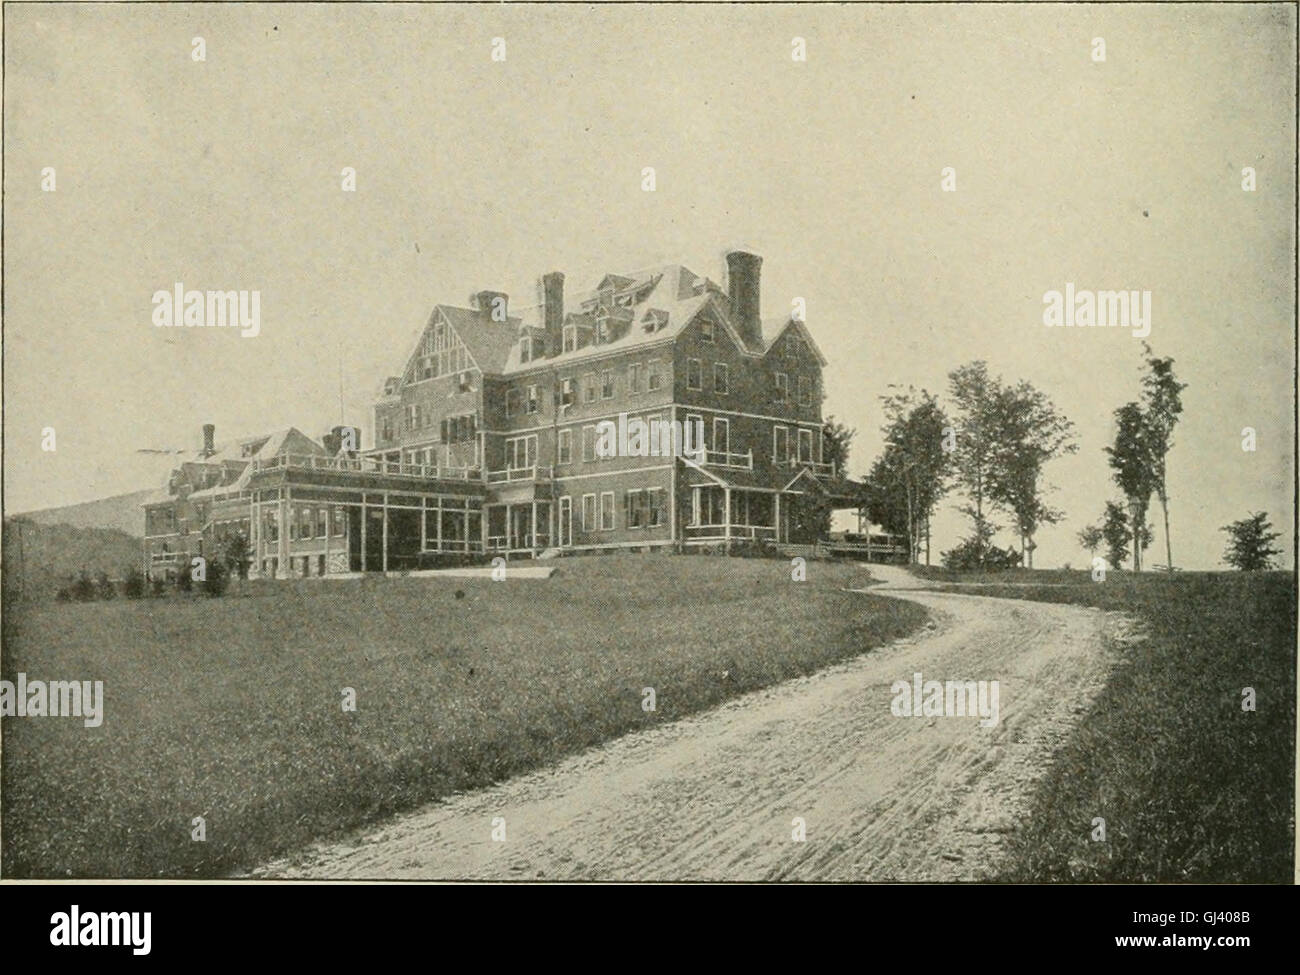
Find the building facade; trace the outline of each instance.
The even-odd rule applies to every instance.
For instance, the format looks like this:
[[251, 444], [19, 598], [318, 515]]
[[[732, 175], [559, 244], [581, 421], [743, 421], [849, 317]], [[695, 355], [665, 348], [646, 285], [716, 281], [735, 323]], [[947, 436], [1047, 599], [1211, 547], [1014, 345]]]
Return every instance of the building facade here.
[[808, 544], [823, 530], [825, 506], [851, 506], [850, 485], [833, 466], [823, 428], [822, 357], [806, 324], [791, 315], [762, 319], [759, 311], [761, 257], [737, 251], [727, 255], [727, 290], [677, 264], [604, 277], [592, 291], [566, 298], [562, 273], [542, 277], [540, 305], [518, 312], [504, 292], [477, 292], [469, 308], [438, 304], [411, 343], [400, 373], [388, 378], [374, 408], [374, 444], [361, 451], [359, 430], [338, 426], [317, 443], [294, 429], [216, 447], [207, 426], [203, 451], [176, 471], [166, 491], [146, 503], [146, 568], [170, 567], [220, 544], [220, 535], [241, 530], [249, 540], [253, 574], [277, 577], [410, 568], [438, 563], [440, 557], [535, 556], [545, 553], [620, 548], [731, 547], [739, 543]]

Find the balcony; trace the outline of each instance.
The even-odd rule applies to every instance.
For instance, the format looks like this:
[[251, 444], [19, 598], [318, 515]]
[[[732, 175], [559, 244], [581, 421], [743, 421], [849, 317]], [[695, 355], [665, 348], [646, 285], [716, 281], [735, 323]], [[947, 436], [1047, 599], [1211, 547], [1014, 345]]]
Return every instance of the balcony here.
[[833, 479], [836, 475], [835, 465], [831, 463], [824, 463], [792, 458], [785, 463], [793, 472], [805, 468], [816, 477], [820, 479]]

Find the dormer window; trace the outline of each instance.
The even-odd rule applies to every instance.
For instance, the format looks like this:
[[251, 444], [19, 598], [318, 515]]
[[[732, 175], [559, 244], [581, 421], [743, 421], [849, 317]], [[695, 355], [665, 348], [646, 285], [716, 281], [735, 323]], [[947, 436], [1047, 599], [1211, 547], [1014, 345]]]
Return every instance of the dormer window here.
[[602, 318], [597, 321], [596, 332], [596, 344], [603, 344], [607, 342], [609, 337], [609, 324], [607, 319]]
[[711, 344], [715, 343], [714, 324], [710, 321], [702, 321], [700, 328], [700, 336], [702, 341]]
[[520, 340], [520, 363], [528, 363], [532, 357], [532, 338], [526, 336]]
[[563, 352], [575, 351], [577, 347], [577, 328], [573, 325], [568, 325], [563, 328], [562, 335], [562, 348]]

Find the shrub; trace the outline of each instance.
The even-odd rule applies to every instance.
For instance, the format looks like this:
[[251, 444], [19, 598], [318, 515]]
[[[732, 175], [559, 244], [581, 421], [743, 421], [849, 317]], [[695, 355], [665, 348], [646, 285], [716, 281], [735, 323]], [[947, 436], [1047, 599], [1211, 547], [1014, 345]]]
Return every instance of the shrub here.
[[956, 547], [942, 554], [942, 562], [946, 568], [959, 570], [974, 569], [999, 570], [1019, 567], [1022, 561], [1020, 554], [1011, 548], [1004, 550], [994, 545], [979, 546], [974, 538], [968, 538]]
[[95, 585], [97, 597], [102, 600], [111, 600], [116, 598], [117, 594], [116, 588], [105, 572], [101, 571], [97, 573]]
[[160, 598], [164, 596], [166, 587], [165, 579], [159, 577], [154, 577], [149, 580], [149, 593], [152, 598]]
[[146, 581], [144, 575], [138, 567], [131, 567], [125, 574], [125, 579], [122, 591], [127, 599], [140, 599], [146, 594]]
[[86, 570], [82, 570], [71, 586], [71, 594], [73, 599], [80, 602], [86, 602], [93, 601], [96, 597], [96, 586]]
[[229, 582], [229, 571], [223, 561], [215, 559], [207, 563], [205, 578], [202, 584], [202, 590], [208, 597], [220, 597], [225, 593]]
[[183, 553], [177, 563], [176, 574], [174, 581], [175, 588], [180, 592], [188, 593], [192, 591], [192, 564], [187, 554]]

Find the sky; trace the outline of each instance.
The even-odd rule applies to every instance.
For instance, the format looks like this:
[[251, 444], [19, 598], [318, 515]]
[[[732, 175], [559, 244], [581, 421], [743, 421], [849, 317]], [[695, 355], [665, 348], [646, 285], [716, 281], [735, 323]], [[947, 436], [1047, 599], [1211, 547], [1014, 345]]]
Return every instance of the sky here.
[[[1074, 536], [1117, 494], [1104, 459], [1115, 408], [1139, 395], [1140, 342], [1127, 330], [1045, 328], [1043, 294], [1066, 288], [1152, 292], [1151, 345], [1188, 385], [1168, 474], [1175, 565], [1219, 568], [1226, 522], [1265, 510], [1294, 561], [1295, 9], [1287, 5], [765, 6], [174, 5], [8, 6], [4, 19], [4, 506], [9, 514], [158, 486], [170, 460], [139, 448], [198, 448], [204, 421], [216, 424], [218, 440], [293, 425], [316, 437], [342, 418], [372, 435], [372, 404], [386, 375], [399, 371], [432, 306], [491, 288], [536, 305], [541, 274], [560, 269], [571, 292], [592, 288], [603, 274], [672, 261], [725, 283], [725, 252], [739, 247], [762, 255], [762, 314], [782, 314], [803, 297], [810, 329], [826, 358], [824, 412], [856, 429], [850, 471], [860, 477], [882, 447], [880, 397], [891, 382], [945, 393], [950, 370], [978, 358], [1007, 381], [1029, 380], [1077, 424], [1080, 452], [1048, 465], [1049, 499], [1067, 518], [1039, 533], [1036, 565], [1087, 564]], [[151, 295], [174, 287], [260, 291], [261, 331], [154, 328]], [[934, 556], [967, 532], [953, 496], [934, 517]], [[342, 168], [356, 168], [356, 192], [341, 191]], [[1242, 451], [1243, 427], [1256, 430], [1257, 450]], [[43, 428], [56, 428], [56, 450], [42, 451]], [[55, 169], [56, 191], [41, 190], [43, 168]], [[206, 61], [192, 60], [192, 38], [203, 37]], [[793, 38], [806, 41], [807, 61], [792, 59]], [[1164, 561], [1162, 528], [1147, 561]], [[955, 192], [941, 189], [944, 167], [955, 170]], [[1242, 190], [1245, 166], [1256, 170], [1256, 190]], [[643, 191], [643, 168], [655, 168], [655, 191]], [[492, 60], [493, 38], [504, 39], [505, 60]]]

